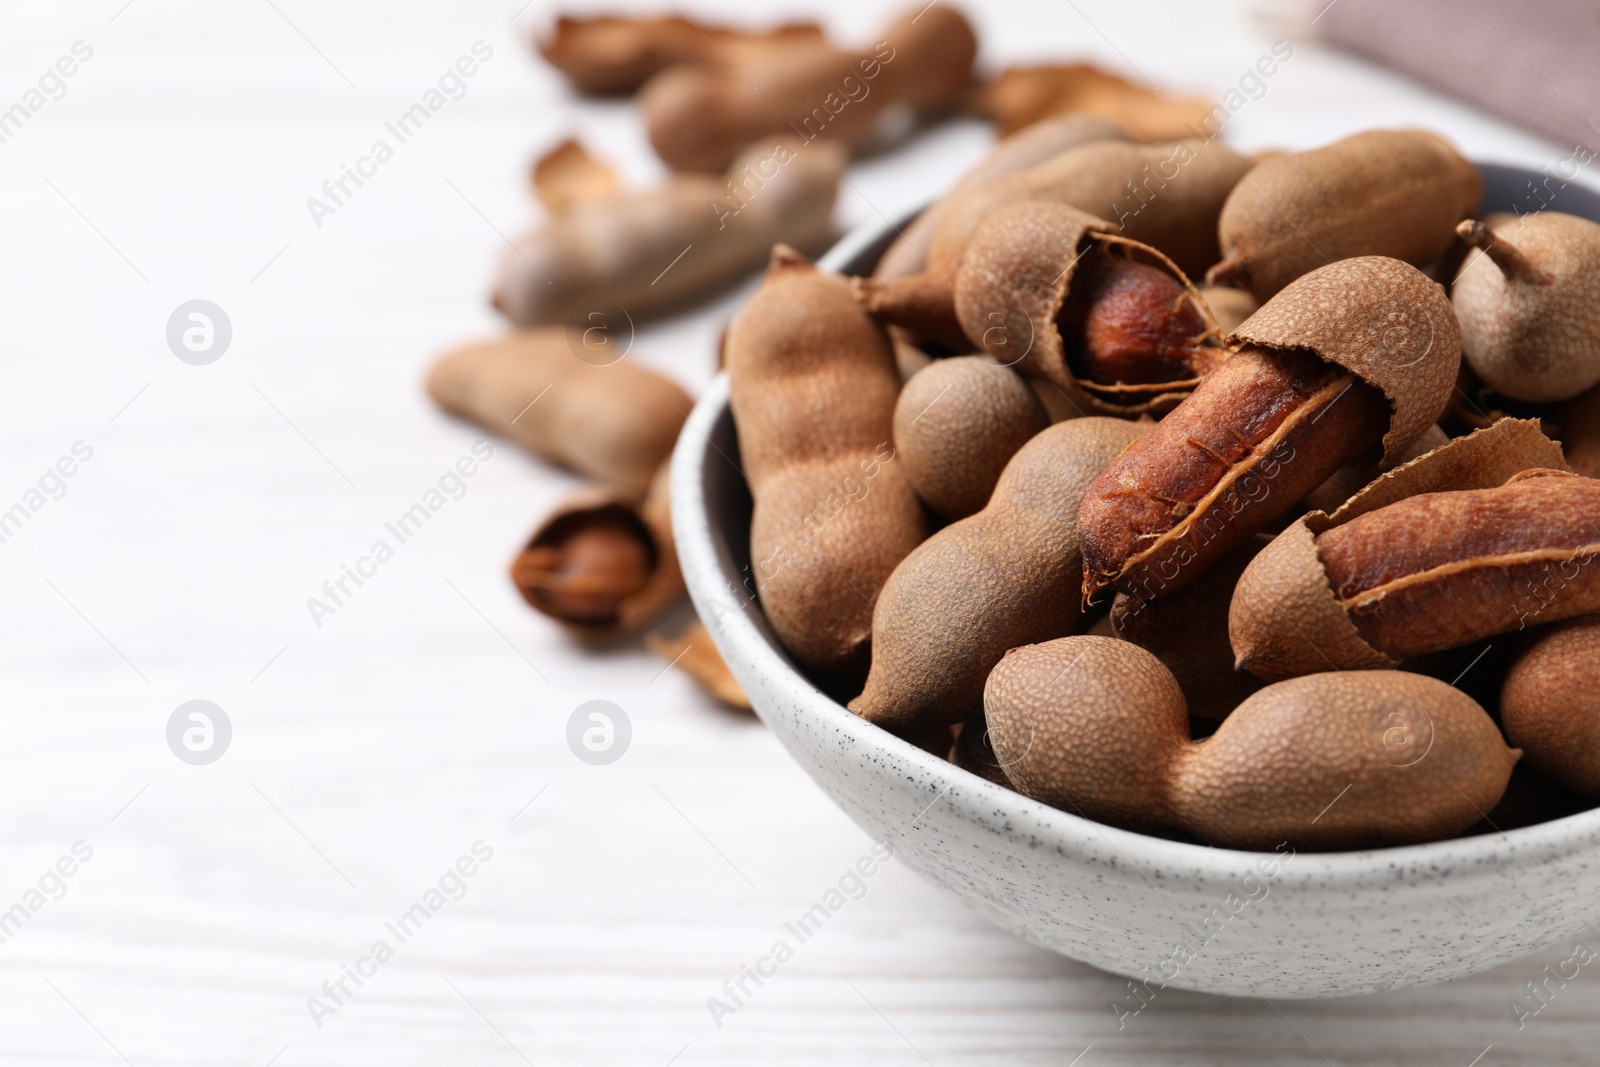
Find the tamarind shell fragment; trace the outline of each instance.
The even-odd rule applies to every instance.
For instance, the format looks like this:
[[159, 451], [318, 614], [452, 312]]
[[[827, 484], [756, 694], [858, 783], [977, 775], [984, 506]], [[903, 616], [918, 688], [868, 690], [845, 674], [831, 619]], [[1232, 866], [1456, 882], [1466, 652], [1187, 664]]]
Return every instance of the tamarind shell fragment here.
[[539, 527], [509, 567], [512, 580], [528, 604], [559, 622], [570, 637], [586, 643], [604, 642], [634, 632], [654, 621], [686, 592], [671, 531], [669, 466], [664, 462], [644, 497], [623, 487], [589, 486], [565, 500]]
[[[1284, 530], [1254, 559], [1241, 576], [1229, 610], [1229, 632], [1237, 666], [1269, 681], [1322, 671], [1395, 667], [1405, 655], [1427, 650], [1410, 641], [1389, 651], [1371, 644], [1336, 593], [1319, 550], [1319, 537], [1336, 527], [1419, 495], [1495, 489], [1527, 469], [1566, 470], [1559, 446], [1541, 434], [1536, 421], [1507, 419], [1453, 441], [1380, 477], [1331, 513], [1311, 512]], [[1449, 628], [1446, 640], [1461, 643], [1500, 631], [1488, 628], [1460, 640], [1454, 619], [1463, 609], [1449, 604], [1435, 624]], [[1424, 532], [1409, 530], [1391, 535], [1406, 543]], [[1480, 534], [1461, 529], [1434, 533], [1469, 538]], [[1405, 551], [1409, 546], [1403, 542], [1389, 547], [1391, 554]], [[1427, 640], [1436, 650], [1452, 646]], [[1528, 597], [1513, 601], [1526, 609]], [[1538, 621], [1550, 621], [1555, 617], [1543, 613]], [[1515, 532], [1488, 530], [1491, 535]]]

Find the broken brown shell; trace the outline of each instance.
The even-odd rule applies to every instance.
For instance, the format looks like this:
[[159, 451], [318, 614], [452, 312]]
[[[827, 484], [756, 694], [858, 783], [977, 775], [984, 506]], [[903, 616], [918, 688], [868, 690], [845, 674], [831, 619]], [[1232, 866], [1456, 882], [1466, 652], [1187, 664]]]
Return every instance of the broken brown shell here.
[[1543, 435], [1535, 422], [1509, 419], [1451, 442], [1376, 479], [1331, 514], [1319, 511], [1303, 516], [1279, 535], [1254, 559], [1241, 576], [1230, 607], [1228, 628], [1238, 667], [1269, 681], [1322, 671], [1395, 667], [1399, 662], [1365, 642], [1332, 588], [1317, 549], [1316, 536], [1342, 523], [1417, 494], [1498, 487], [1521, 472], [1536, 469], [1566, 470], [1560, 447]]
[[[966, 249], [955, 283], [955, 313], [968, 338], [996, 361], [1045, 378], [1086, 399], [1099, 411], [1121, 415], [1169, 410], [1191, 391], [1206, 371], [1226, 357], [1214, 318], [1190, 281], [1173, 261], [1156, 249], [1118, 234], [1115, 225], [1082, 211], [1059, 204], [1033, 200], [994, 212], [976, 231]], [[1071, 368], [1057, 320], [1067, 300], [1079, 263], [1092, 247], [1122, 252], [1165, 271], [1181, 283], [1204, 328], [1195, 345], [1195, 364], [1203, 369], [1190, 378], [1161, 383], [1109, 385], [1078, 377]]]

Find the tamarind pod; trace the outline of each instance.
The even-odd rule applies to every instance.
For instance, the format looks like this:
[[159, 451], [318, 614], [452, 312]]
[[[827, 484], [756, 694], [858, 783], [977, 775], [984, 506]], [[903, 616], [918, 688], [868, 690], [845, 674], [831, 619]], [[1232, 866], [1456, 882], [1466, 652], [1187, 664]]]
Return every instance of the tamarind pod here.
[[962, 725], [950, 754], [950, 762], [963, 769], [985, 780], [1008, 789], [1012, 788], [989, 741], [987, 728], [983, 715], [980, 711]]
[[790, 139], [770, 139], [742, 151], [724, 176], [680, 175], [653, 189], [575, 205], [553, 215], [543, 227], [521, 238], [503, 256], [492, 302], [515, 324], [568, 323], [624, 334], [630, 321], [677, 310], [759, 268], [776, 242], [815, 249], [832, 237], [834, 204], [847, 156], [838, 145], [821, 141], [797, 147]]
[[1317, 536], [1317, 550], [1335, 595], [1365, 642], [1395, 660], [1460, 645], [1537, 622], [1551, 622], [1600, 609], [1600, 567], [1591, 566], [1600, 555], [1600, 481], [1556, 472], [1532, 471], [1499, 488], [1417, 495], [1354, 518]]
[[1065, 205], [1028, 202], [1003, 208], [986, 219], [969, 241], [955, 285], [955, 313], [968, 338], [996, 360], [1055, 383], [1071, 396], [1084, 398], [1089, 408], [1119, 415], [1170, 409], [1227, 356], [1207, 307], [1179, 268], [1154, 248], [1118, 236], [1110, 223]]
[[887, 108], [897, 104], [920, 110], [948, 106], [967, 86], [977, 48], [975, 34], [964, 16], [945, 5], [904, 12], [887, 27], [870, 50], [843, 50], [824, 44], [763, 52], [758, 68], [745, 71], [726, 65], [682, 65], [663, 71], [644, 85], [637, 102], [651, 143], [664, 163], [678, 171], [715, 171], [724, 168], [742, 146], [774, 133], [795, 134], [809, 143], [820, 136], [853, 147], [868, 143], [879, 131], [879, 119]]
[[1564, 468], [1560, 447], [1545, 437], [1535, 421], [1504, 419], [1393, 469], [1351, 497], [1332, 515], [1318, 511], [1303, 516], [1274, 538], [1242, 573], [1230, 607], [1228, 628], [1237, 666], [1269, 681], [1322, 671], [1394, 667], [1400, 660], [1368, 644], [1336, 594], [1319, 552], [1318, 541], [1325, 532], [1418, 495], [1497, 488], [1526, 469]]
[[1325, 850], [1367, 849], [1440, 840], [1467, 830], [1500, 801], [1520, 752], [1508, 748], [1494, 722], [1478, 703], [1445, 682], [1409, 672], [1383, 670], [1311, 675], [1272, 684], [1243, 701], [1209, 739], [1185, 750], [1170, 784], [1170, 803], [1177, 824], [1210, 845], [1229, 848], [1272, 849], [1286, 840], [1298, 848]]
[[1108, 221], [1118, 236], [1159, 249], [1187, 275], [1197, 277], [1218, 258], [1216, 219], [1229, 192], [1253, 163], [1219, 142], [1198, 140], [1149, 145], [1103, 140], [1074, 147], [1031, 169], [989, 181], [951, 199], [929, 241], [926, 267], [918, 274], [886, 280], [866, 279], [857, 285], [858, 297], [877, 318], [944, 341], [947, 336], [925, 332], [954, 322], [954, 313], [941, 310], [954, 302], [953, 288], [958, 263], [977, 228], [997, 210], [1025, 201], [1043, 201], [1068, 206]]
[[1400, 671], [1318, 674], [1270, 685], [1244, 700], [1207, 740], [1191, 741], [1183, 692], [1156, 656], [1126, 641], [1078, 635], [1012, 650], [991, 673], [985, 689], [985, 718], [996, 758], [1018, 792], [1085, 817], [1136, 831], [1188, 834], [1212, 846], [1248, 849], [1358, 849], [1446, 838], [1470, 827], [1502, 797], [1519, 753], [1507, 747], [1492, 719], [1475, 701], [1440, 680]]
[[1567, 620], [1535, 633], [1518, 653], [1502, 684], [1500, 708], [1503, 726], [1510, 742], [1524, 749], [1526, 763], [1561, 786], [1590, 799], [1600, 798], [1600, 615], [1587, 615]]
[[716, 648], [704, 625], [697, 618], [674, 639], [653, 631], [645, 636], [645, 645], [655, 655], [683, 671], [704, 690], [728, 706], [748, 711], [752, 708], [749, 700]]
[[1231, 333], [1259, 308], [1259, 304], [1250, 293], [1244, 290], [1212, 285], [1200, 285], [1199, 295], [1211, 312], [1221, 332], [1225, 336]]
[[725, 63], [729, 52], [759, 55], [762, 48], [791, 48], [825, 43], [820, 25], [809, 22], [786, 23], [766, 32], [751, 33], [717, 25], [711, 25], [677, 16], [649, 19], [605, 15], [583, 18], [562, 15], [557, 18], [553, 33], [537, 42], [538, 51], [581, 92], [599, 95], [631, 94], [654, 73], [684, 62]]
[[1217, 231], [1224, 258], [1206, 273], [1206, 282], [1249, 289], [1263, 304], [1296, 278], [1330, 262], [1361, 256], [1387, 256], [1421, 267], [1440, 257], [1452, 243], [1455, 226], [1476, 209], [1482, 196], [1482, 181], [1476, 167], [1439, 136], [1422, 130], [1368, 130], [1319, 148], [1266, 159], [1232, 190], [1220, 214]]
[[510, 439], [540, 457], [592, 478], [643, 492], [670, 453], [693, 402], [681, 386], [627, 358], [602, 366], [578, 358], [564, 328], [546, 328], [517, 332], [498, 339], [457, 348], [440, 358], [428, 374], [427, 391], [440, 407]]
[[1144, 430], [1127, 420], [1093, 417], [1059, 423], [1035, 435], [1007, 464], [985, 509], [942, 529], [905, 557], [882, 588], [873, 616], [873, 656], [866, 686], [848, 707], [867, 720], [897, 731], [963, 721], [982, 707], [984, 679], [1008, 649], [1070, 633], [1079, 618], [1075, 592], [1079, 570], [1077, 529], [1073, 520], [1079, 499], [1096, 474]]
[[558, 506], [534, 533], [510, 566], [511, 579], [529, 605], [559, 622], [571, 637], [587, 643], [604, 642], [632, 633], [656, 620], [686, 593], [671, 531], [669, 466], [664, 461], [644, 496], [620, 487], [593, 486], [583, 489]]
[[1098, 480], [1086, 497], [1082, 515], [1086, 598], [1111, 585], [1147, 600], [1174, 591], [1291, 506], [1382, 437], [1385, 458], [1395, 457], [1431, 425], [1447, 403], [1460, 361], [1459, 330], [1442, 290], [1410, 265], [1378, 256], [1340, 260], [1298, 279], [1248, 319], [1229, 339], [1239, 349]]
[[877, 263], [872, 278], [884, 280], [920, 273], [927, 267], [930, 241], [953, 200], [965, 192], [995, 179], [1030, 169], [1073, 147], [1094, 141], [1125, 139], [1125, 134], [1115, 123], [1095, 115], [1073, 113], [1048, 117], [1000, 140], [985, 159], [962, 175], [943, 196], [930, 205], [902, 230]]
[[1149, 434], [1102, 473], [1085, 497], [1078, 519], [1083, 549], [1083, 595], [1086, 603], [1111, 586], [1145, 601], [1178, 591], [1289, 508], [1349, 460], [1380, 439], [1391, 415], [1382, 394], [1341, 368], [1302, 350], [1277, 352], [1247, 346], [1225, 362]]
[[926, 535], [926, 516], [894, 455], [891, 420], [900, 385], [889, 337], [855, 304], [845, 278], [819, 272], [792, 249], [777, 247], [763, 282], [730, 323], [723, 345], [743, 469], [754, 499], [750, 549], [757, 590], [769, 624], [797, 662], [826, 684], [840, 689], [858, 686], [869, 665], [873, 602], [891, 571]]
[[894, 411], [893, 431], [896, 454], [919, 497], [936, 513], [953, 521], [983, 509], [1008, 461], [1035, 435], [1050, 424], [1049, 416], [1033, 391], [1015, 371], [976, 357], [952, 357], [931, 363], [903, 386]]

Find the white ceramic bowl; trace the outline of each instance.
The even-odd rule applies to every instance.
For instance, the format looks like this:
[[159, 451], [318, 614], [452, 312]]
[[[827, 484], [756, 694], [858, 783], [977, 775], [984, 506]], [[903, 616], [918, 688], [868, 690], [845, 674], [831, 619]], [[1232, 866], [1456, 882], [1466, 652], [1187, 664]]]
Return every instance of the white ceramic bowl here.
[[[1127, 832], [1057, 810], [980, 779], [865, 722], [823, 694], [802, 675], [774, 637], [747, 587], [750, 504], [727, 400], [726, 378], [720, 376], [697, 405], [676, 447], [672, 475], [674, 531], [691, 598], [760, 717], [813, 778], [869, 834], [892, 843], [902, 861], [1019, 937], [1095, 966], [1150, 983], [1221, 994], [1291, 998], [1330, 997], [1439, 982], [1485, 969], [1566, 940], [1600, 917], [1600, 809], [1516, 831], [1415, 846], [1350, 853], [1281, 855], [1215, 849]], [[831, 271], [867, 273], [896, 231], [887, 222], [851, 233], [821, 261]], [[1485, 166], [1487, 207], [1510, 210], [1533, 173]], [[1574, 186], [1563, 210], [1600, 216], [1600, 198]]]

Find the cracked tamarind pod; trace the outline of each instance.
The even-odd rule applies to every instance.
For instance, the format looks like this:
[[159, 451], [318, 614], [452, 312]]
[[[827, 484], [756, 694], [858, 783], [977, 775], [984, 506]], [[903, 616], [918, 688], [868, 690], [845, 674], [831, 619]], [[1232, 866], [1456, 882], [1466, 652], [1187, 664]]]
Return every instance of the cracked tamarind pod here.
[[646, 83], [636, 100], [652, 145], [666, 166], [678, 171], [715, 171], [724, 168], [743, 146], [774, 133], [795, 134], [809, 145], [821, 137], [853, 148], [868, 143], [881, 134], [881, 117], [897, 104], [918, 111], [940, 110], [955, 103], [967, 88], [978, 45], [971, 26], [957, 10], [941, 4], [907, 11], [888, 25], [870, 51], [843, 50], [823, 41], [808, 41], [790, 50], [767, 49], [756, 68], [744, 71], [728, 64], [688, 64], [666, 69]]
[[[623, 333], [632, 320], [673, 311], [760, 268], [775, 242], [815, 249], [832, 238], [834, 202], [847, 160], [841, 147], [827, 142], [799, 147], [781, 137], [754, 144], [738, 156], [724, 176], [677, 175], [651, 190], [602, 193], [594, 190], [610, 172], [602, 165], [586, 159], [560, 169], [586, 174], [590, 188], [575, 197], [569, 185], [539, 180], [540, 194], [551, 211], [544, 226], [518, 239], [503, 255], [491, 303], [511, 321], [522, 326], [559, 322]], [[554, 151], [571, 160], [575, 149], [565, 144]]]
[[761, 285], [730, 322], [723, 347], [743, 469], [754, 499], [750, 550], [757, 590], [768, 622], [795, 660], [825, 685], [840, 690], [859, 686], [870, 662], [873, 602], [893, 568], [927, 536], [927, 518], [896, 457], [892, 443], [892, 418], [900, 383], [890, 339], [856, 304], [844, 277], [820, 272], [795, 251], [779, 245]]
[[1083, 596], [1087, 602], [1109, 587], [1147, 601], [1175, 592], [1292, 507], [1339, 469], [1381, 441], [1386, 458], [1397, 455], [1433, 424], [1448, 400], [1459, 363], [1459, 332], [1443, 290], [1413, 267], [1392, 259], [1364, 257], [1335, 262], [1294, 282], [1237, 329], [1229, 340], [1235, 352], [1153, 429], [1101, 474], [1086, 496], [1079, 518], [1084, 560]]
[[862, 718], [903, 735], [963, 721], [981, 709], [984, 678], [1009, 648], [1070, 633], [1080, 618], [1075, 593], [1079, 570], [1075, 514], [1078, 500], [1096, 475], [1146, 429], [1128, 420], [1092, 417], [1061, 422], [1036, 435], [1009, 461], [983, 511], [941, 529], [904, 558], [881, 589], [874, 612], [871, 670], [864, 689], [848, 706]]
[[1155, 248], [1119, 236], [1111, 224], [1068, 206], [1030, 201], [1002, 209], [982, 223], [967, 248], [955, 287], [955, 313], [968, 336], [996, 361], [1011, 363], [1026, 373], [1046, 378], [1091, 409], [1123, 415], [1170, 409], [1228, 356], [1211, 313], [1181, 270]]
[[1189, 140], [1144, 146], [1106, 139], [1074, 147], [1033, 168], [989, 181], [951, 199], [928, 243], [926, 267], [916, 274], [887, 280], [859, 279], [854, 283], [858, 298], [875, 317], [962, 352], [971, 344], [956, 314], [954, 284], [967, 244], [987, 218], [1003, 208], [1026, 201], [1041, 201], [1068, 206], [1109, 221], [1118, 236], [1157, 248], [1188, 275], [1198, 277], [1218, 256], [1216, 225], [1224, 200], [1254, 163], [1217, 141]]
[[1410, 656], [1449, 649], [1524, 626], [1600, 610], [1600, 569], [1591, 565], [1600, 550], [1600, 482], [1566, 473], [1560, 447], [1543, 435], [1534, 421], [1504, 419], [1392, 470], [1356, 494], [1333, 513], [1315, 512], [1303, 516], [1272, 540], [1242, 574], [1229, 610], [1229, 632], [1237, 666], [1269, 681], [1321, 671], [1395, 667]]
[[1153, 654], [1128, 642], [1092, 636], [1076, 636], [1011, 650], [990, 675], [984, 694], [985, 718], [996, 759], [1018, 792], [1077, 815], [1130, 830], [1187, 834], [1217, 848], [1271, 849], [1285, 843], [1302, 850], [1364, 849], [1439, 840], [1468, 829], [1503, 796], [1519, 752], [1508, 748], [1494, 722], [1477, 702], [1441, 680], [1401, 671], [1316, 674], [1273, 684], [1248, 697], [1204, 740], [1192, 741], [1184, 694], [1170, 672]]
[[1476, 167], [1436, 134], [1419, 130], [1368, 130], [1320, 148], [1267, 158], [1233, 189], [1220, 214], [1217, 231], [1223, 257], [1206, 274], [1206, 282], [1248, 289], [1263, 304], [1294, 280], [1327, 263], [1361, 256], [1387, 256], [1423, 268], [1450, 248], [1457, 224], [1475, 211], [1482, 196], [1482, 180]]
[[662, 464], [645, 495], [620, 487], [594, 486], [581, 490], [562, 504], [542, 523], [510, 566], [511, 578], [528, 605], [560, 622], [569, 635], [583, 642], [604, 642], [636, 631], [653, 621], [686, 593], [671, 532], [668, 463]]
[[508, 438], [542, 458], [598, 480], [644, 492], [670, 453], [694, 400], [677, 384], [627, 358], [601, 365], [579, 358], [564, 328], [546, 328], [517, 332], [496, 340], [464, 346], [442, 356], [429, 373], [426, 390], [440, 407]]

